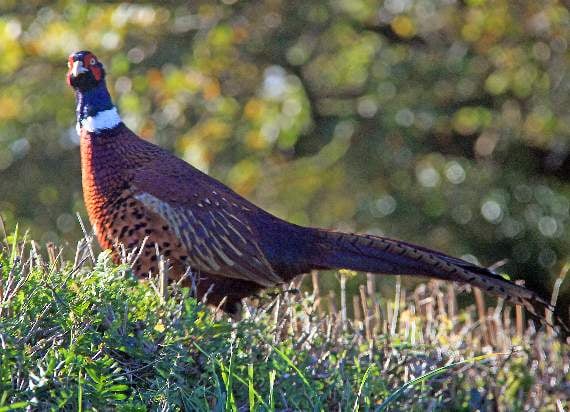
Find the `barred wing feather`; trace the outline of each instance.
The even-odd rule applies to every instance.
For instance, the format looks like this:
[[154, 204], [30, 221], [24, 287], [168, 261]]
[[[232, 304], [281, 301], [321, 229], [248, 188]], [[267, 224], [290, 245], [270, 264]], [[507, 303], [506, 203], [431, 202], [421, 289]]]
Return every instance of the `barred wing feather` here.
[[273, 286], [284, 281], [276, 274], [267, 260], [255, 239], [255, 234], [250, 226], [244, 220], [239, 218], [238, 207], [227, 204], [219, 204], [215, 205], [210, 201], [201, 203], [201, 207], [190, 208], [179, 205], [173, 205], [149, 193], [141, 192], [134, 196], [151, 210], [162, 217], [174, 230], [186, 249], [190, 266], [195, 270], [253, 282], [257, 283], [265, 287]]

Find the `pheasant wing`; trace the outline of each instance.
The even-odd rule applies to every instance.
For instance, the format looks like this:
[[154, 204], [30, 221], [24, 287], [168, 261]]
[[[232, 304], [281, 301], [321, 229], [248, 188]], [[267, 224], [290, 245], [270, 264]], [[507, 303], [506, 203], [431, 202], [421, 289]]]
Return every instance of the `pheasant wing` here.
[[[205, 187], [204, 183], [212, 183], [214, 180], [202, 174], [200, 178], [207, 177], [211, 182], [204, 182], [199, 179], [181, 179], [180, 175], [173, 177], [164, 172], [157, 176], [153, 170], [139, 173], [135, 180], [134, 185], [138, 191], [134, 196], [150, 210], [162, 217], [174, 231], [186, 250], [190, 267], [195, 270], [217, 275], [254, 282], [265, 287], [273, 286], [284, 281], [277, 275], [265, 256], [258, 243], [255, 231], [249, 223], [247, 214], [250, 204], [240, 205], [242, 199], [219, 183]], [[201, 173], [194, 169], [191, 173]]]
[[146, 192], [141, 192], [134, 196], [148, 208], [163, 218], [175, 232], [187, 251], [188, 261], [192, 268], [199, 271], [255, 282], [266, 287], [281, 283], [282, 279], [277, 276], [255, 240], [255, 235], [251, 227], [226, 208], [203, 210], [174, 206]]

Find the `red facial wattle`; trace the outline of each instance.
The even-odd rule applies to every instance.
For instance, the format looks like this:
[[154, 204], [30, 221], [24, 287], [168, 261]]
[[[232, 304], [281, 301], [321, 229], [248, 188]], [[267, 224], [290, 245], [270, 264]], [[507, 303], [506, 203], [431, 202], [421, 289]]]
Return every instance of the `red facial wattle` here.
[[90, 70], [94, 77], [96, 81], [100, 81], [102, 77], [102, 73], [101, 68], [97, 65], [97, 61], [96, 57], [92, 54], [87, 54], [84, 58], [84, 67]]

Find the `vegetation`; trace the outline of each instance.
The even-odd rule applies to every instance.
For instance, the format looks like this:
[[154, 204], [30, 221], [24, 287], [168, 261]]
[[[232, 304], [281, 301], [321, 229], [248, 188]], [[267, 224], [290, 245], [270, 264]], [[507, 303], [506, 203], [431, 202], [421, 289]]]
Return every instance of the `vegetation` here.
[[[524, 326], [521, 319], [511, 323], [510, 308], [483, 305], [478, 314], [472, 307], [457, 312], [453, 288], [434, 282], [407, 293], [399, 288], [394, 299], [378, 295], [372, 282], [354, 300], [355, 316], [347, 317], [344, 288], [339, 301], [333, 296], [321, 296], [318, 289], [312, 294], [283, 291], [245, 306], [245, 319], [236, 324], [203, 306], [175, 284], [163, 289], [159, 278], [140, 283], [130, 275], [130, 264], [112, 265], [107, 252], [100, 254], [93, 266], [85, 241], [78, 248], [74, 262], [62, 261], [59, 250], [50, 246], [47, 257], [38, 254], [36, 242], [18, 242], [16, 236], [10, 236], [0, 250], [0, 411], [25, 409], [52, 410], [243, 410], [415, 410], [566, 410], [570, 396], [570, 351], [547, 331]], [[351, 275], [340, 272], [341, 285]]]

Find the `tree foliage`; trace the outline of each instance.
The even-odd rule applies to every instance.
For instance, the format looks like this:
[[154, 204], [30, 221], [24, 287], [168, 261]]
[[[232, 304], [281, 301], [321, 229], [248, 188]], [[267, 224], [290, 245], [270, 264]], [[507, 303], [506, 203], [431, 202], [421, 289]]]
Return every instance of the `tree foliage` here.
[[279, 216], [299, 223], [384, 234], [416, 241], [489, 264], [508, 257], [507, 271], [546, 291], [570, 247], [569, 221], [570, 163], [568, 156], [570, 128], [569, 32], [570, 16], [566, 6], [556, 1], [415, 0], [217, 1], [121, 3], [52, 2], [3, 0], [0, 6], [0, 212], [9, 227], [18, 222], [31, 229], [37, 239], [77, 241], [80, 232], [73, 213], [83, 211], [77, 138], [74, 128], [74, 97], [64, 82], [66, 55], [78, 49], [91, 49], [106, 65], [110, 90], [127, 124], [140, 135], [167, 148]]

